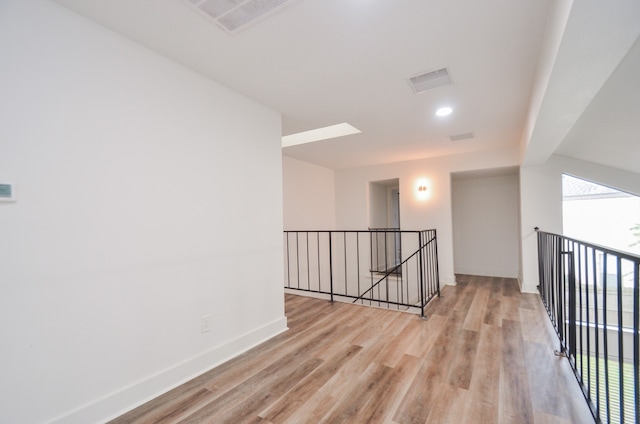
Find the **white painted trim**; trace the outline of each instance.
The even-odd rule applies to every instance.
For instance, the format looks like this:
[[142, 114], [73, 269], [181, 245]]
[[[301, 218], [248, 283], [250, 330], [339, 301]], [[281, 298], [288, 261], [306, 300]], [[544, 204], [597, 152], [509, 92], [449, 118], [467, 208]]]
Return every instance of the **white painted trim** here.
[[517, 278], [517, 276], [507, 270], [489, 269], [485, 269], [469, 267], [456, 267], [456, 274], [493, 277], [506, 278]]
[[457, 284], [457, 282], [455, 276], [441, 276], [440, 279], [441, 287], [444, 283], [444, 285], [456, 286]]
[[47, 424], [78, 424], [92, 422], [98, 423], [109, 421], [177, 387], [283, 332], [287, 330], [287, 320], [285, 316], [245, 334], [177, 364], [95, 400], [47, 422]]
[[537, 286], [537, 284], [533, 283], [534, 284], [528, 283], [524, 283], [521, 281], [519, 281], [521, 293], [529, 293], [538, 294], [539, 292]]

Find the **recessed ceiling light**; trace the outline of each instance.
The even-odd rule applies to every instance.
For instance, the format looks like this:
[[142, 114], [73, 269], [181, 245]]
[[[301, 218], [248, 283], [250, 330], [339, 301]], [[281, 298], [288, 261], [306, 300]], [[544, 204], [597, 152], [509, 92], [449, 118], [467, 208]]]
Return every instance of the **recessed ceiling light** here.
[[358, 133], [361, 133], [361, 131], [347, 123], [342, 123], [334, 125], [298, 133], [282, 137], [282, 147], [286, 147], [318, 141], [335, 138]]
[[436, 111], [436, 115], [440, 117], [442, 117], [447, 116], [451, 114], [453, 110], [451, 107], [441, 107]]

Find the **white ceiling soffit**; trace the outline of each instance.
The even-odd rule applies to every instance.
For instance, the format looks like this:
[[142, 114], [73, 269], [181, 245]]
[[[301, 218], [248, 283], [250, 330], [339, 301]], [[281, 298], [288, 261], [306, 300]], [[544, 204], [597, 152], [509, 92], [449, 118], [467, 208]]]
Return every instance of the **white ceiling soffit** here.
[[510, 167], [492, 168], [469, 171], [453, 172], [451, 174], [451, 179], [455, 181], [472, 179], [491, 178], [496, 177], [515, 176], [519, 175], [519, 166], [512, 166]]
[[[526, 149], [523, 160], [524, 166], [537, 166], [545, 163], [551, 155], [555, 154], [576, 125], [580, 124], [581, 118], [633, 46], [640, 35], [640, 1], [605, 2], [595, 1], [571, 1], [568, 17], [562, 31], [556, 31], [556, 43], [553, 49], [547, 45], [543, 51], [545, 55], [553, 57], [552, 65], [547, 66], [544, 74], [538, 75], [537, 85], [534, 89], [536, 103], [530, 106], [529, 121], [525, 130]], [[583, 156], [586, 140], [580, 139], [580, 149], [576, 153], [581, 154], [580, 159], [599, 162], [603, 155], [593, 155], [588, 159]], [[598, 124], [610, 131], [617, 128], [615, 124], [598, 120]], [[622, 168], [618, 162], [626, 161], [625, 155], [616, 155], [615, 167]], [[611, 145], [620, 146], [620, 140], [609, 138]], [[586, 132], [591, 140], [594, 134]], [[637, 160], [633, 167], [637, 171]]]
[[276, 12], [286, 6], [297, 0], [184, 0], [184, 2], [196, 9], [201, 14], [212, 20], [227, 32], [232, 33], [236, 32], [259, 20], [264, 18]]
[[418, 94], [437, 87], [453, 84], [448, 68], [442, 68], [436, 70], [420, 74], [409, 78], [409, 82], [415, 93]]

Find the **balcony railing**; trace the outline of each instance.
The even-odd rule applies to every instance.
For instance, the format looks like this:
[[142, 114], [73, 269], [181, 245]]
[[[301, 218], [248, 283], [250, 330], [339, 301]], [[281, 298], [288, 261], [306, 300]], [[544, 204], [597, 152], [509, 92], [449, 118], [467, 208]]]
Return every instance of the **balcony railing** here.
[[404, 231], [393, 229], [373, 229], [366, 231], [284, 231], [285, 267], [285, 288], [319, 295], [331, 300], [336, 300], [419, 313], [424, 317], [424, 309], [428, 302], [439, 294], [439, 285], [436, 230]]
[[640, 300], [639, 291], [640, 257], [619, 251], [554, 234], [538, 231], [538, 243], [540, 294], [560, 339], [560, 353], [568, 358], [597, 423], [638, 423], [640, 419], [638, 410], [640, 385], [639, 379], [640, 339], [639, 330]]

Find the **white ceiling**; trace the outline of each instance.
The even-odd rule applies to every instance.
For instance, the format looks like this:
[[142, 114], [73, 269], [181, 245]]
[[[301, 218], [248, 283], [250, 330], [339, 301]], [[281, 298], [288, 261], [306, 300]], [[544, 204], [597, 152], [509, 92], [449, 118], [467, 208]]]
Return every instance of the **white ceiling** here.
[[580, 117], [573, 128], [563, 140], [556, 152], [558, 154], [599, 163], [633, 172], [640, 173], [640, 40], [639, 38], [617, 68]]
[[617, 0], [613, 2], [604, 2], [597, 0], [581, 0], [571, 2], [570, 12], [562, 31], [552, 69], [549, 73], [534, 126], [530, 130], [524, 165], [535, 165], [543, 162], [553, 153], [640, 173], [640, 145], [637, 134], [640, 130], [640, 92], [640, 2], [636, 0]]
[[[283, 118], [283, 135], [345, 122], [356, 126], [362, 133], [336, 139], [284, 148], [285, 155], [335, 169], [468, 152], [520, 145], [528, 114], [535, 76], [552, 0], [485, 0], [481, 2], [462, 0], [299, 0], [277, 13], [233, 35], [227, 33], [179, 0], [56, 0], [61, 4], [107, 27], [280, 112]], [[610, 165], [617, 166], [616, 151], [632, 148], [638, 154], [638, 123], [633, 121], [640, 108], [638, 98], [639, 53], [637, 46], [608, 83], [592, 104], [570, 122], [564, 133], [551, 144], [550, 151], [593, 161], [583, 148], [601, 126], [589, 117], [598, 116], [625, 90], [625, 81], [632, 79], [635, 91], [623, 105], [636, 108], [623, 116], [630, 122], [620, 134], [624, 144], [608, 147]], [[443, 67], [449, 67], [454, 83], [416, 96], [407, 81], [410, 76]], [[540, 114], [546, 118], [535, 123], [532, 140], [549, 138], [540, 136], [555, 118]], [[553, 93], [545, 98], [541, 111], [552, 111], [562, 96]], [[434, 117], [436, 108], [446, 104], [455, 108], [452, 115], [443, 119]], [[449, 136], [469, 132], [476, 134], [474, 139], [451, 142]], [[579, 0], [586, 4], [599, 3], [595, 0]], [[640, 30], [640, 10], [635, 17]], [[599, 2], [612, 9], [613, 2]]]

